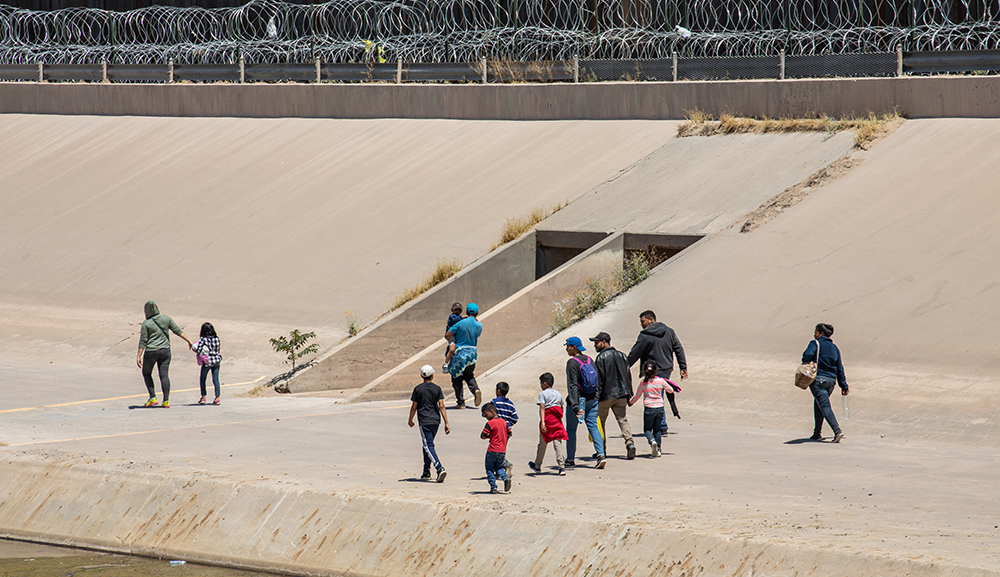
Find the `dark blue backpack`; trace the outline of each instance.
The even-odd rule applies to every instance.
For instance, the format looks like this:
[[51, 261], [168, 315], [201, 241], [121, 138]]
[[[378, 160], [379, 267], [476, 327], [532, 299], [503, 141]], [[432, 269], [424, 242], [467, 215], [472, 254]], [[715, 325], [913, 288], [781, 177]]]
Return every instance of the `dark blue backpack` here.
[[598, 389], [598, 375], [596, 369], [588, 356], [586, 364], [578, 358], [574, 357], [580, 364], [580, 372], [579, 387], [582, 393], [587, 395], [596, 393]]

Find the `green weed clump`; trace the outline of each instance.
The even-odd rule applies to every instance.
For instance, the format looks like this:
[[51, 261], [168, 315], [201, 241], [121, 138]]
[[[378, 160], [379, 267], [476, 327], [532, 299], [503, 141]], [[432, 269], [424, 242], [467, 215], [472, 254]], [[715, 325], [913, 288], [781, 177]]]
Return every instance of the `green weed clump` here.
[[459, 272], [463, 267], [462, 262], [454, 259], [439, 262], [436, 267], [423, 281], [416, 285], [405, 290], [396, 296], [390, 305], [388, 313], [395, 310], [418, 297], [435, 286], [447, 280]]
[[346, 329], [350, 337], [356, 336], [360, 330], [360, 316], [358, 310], [351, 310], [345, 312]]
[[491, 247], [491, 251], [517, 239], [548, 217], [557, 212], [568, 205], [568, 201], [546, 208], [537, 208], [528, 215], [521, 217], [508, 218], [501, 231], [500, 237], [495, 244]]
[[581, 286], [573, 290], [561, 301], [556, 306], [550, 321], [550, 331], [553, 336], [577, 322], [586, 318], [601, 309], [614, 298], [640, 283], [648, 277], [652, 269], [667, 258], [652, 249], [627, 255], [622, 265], [602, 276], [587, 278]]

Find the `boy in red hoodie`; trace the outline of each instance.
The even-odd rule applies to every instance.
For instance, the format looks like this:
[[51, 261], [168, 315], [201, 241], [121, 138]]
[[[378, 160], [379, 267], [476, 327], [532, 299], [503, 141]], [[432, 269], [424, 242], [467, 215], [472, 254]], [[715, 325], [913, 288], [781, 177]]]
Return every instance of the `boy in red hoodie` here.
[[554, 378], [551, 373], [546, 372], [539, 377], [541, 391], [538, 396], [537, 403], [539, 408], [540, 422], [539, 426], [540, 432], [535, 461], [527, 463], [535, 473], [541, 473], [541, 464], [544, 458], [547, 444], [551, 442], [555, 449], [559, 475], [565, 475], [566, 448], [565, 443], [568, 439], [568, 435], [562, 421], [563, 417], [563, 402], [561, 394], [553, 388]]
[[504, 491], [511, 492], [512, 480], [507, 476], [504, 466], [506, 459], [506, 450], [509, 433], [509, 428], [505, 419], [499, 417], [496, 407], [492, 402], [488, 402], [481, 408], [482, 416], [488, 420], [481, 434], [481, 439], [489, 439], [489, 444], [485, 459], [485, 466], [491, 494], [499, 493], [496, 482], [497, 477], [504, 481]]

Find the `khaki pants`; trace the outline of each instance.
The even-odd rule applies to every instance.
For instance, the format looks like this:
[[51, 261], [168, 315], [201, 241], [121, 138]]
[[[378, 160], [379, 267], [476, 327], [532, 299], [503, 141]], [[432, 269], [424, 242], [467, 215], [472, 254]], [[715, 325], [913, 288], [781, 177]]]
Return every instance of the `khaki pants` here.
[[[556, 464], [559, 469], [565, 468], [566, 452], [565, 441], [561, 439], [557, 439], [551, 441], [556, 453]], [[547, 444], [539, 432], [539, 440], [536, 452], [536, 457], [534, 462], [537, 469], [541, 469], [542, 464], [546, 451]]]
[[601, 421], [601, 425], [604, 430], [605, 439], [607, 439], [606, 426], [609, 409], [614, 414], [626, 445], [633, 444], [633, 439], [630, 427], [627, 418], [627, 399], [619, 398], [600, 401], [598, 409], [598, 415]]

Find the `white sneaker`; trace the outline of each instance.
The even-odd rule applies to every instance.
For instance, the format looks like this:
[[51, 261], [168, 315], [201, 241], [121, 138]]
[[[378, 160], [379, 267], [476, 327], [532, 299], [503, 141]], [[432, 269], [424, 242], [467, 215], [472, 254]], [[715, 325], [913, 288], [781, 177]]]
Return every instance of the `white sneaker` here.
[[651, 457], [655, 458], [661, 456], [661, 453], [657, 443], [655, 441], [651, 441]]

